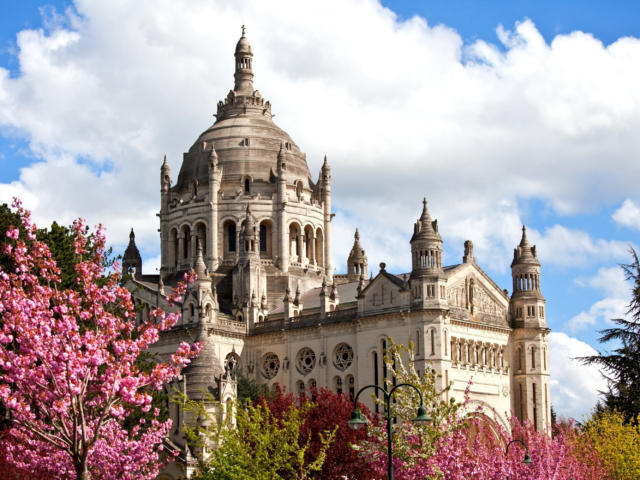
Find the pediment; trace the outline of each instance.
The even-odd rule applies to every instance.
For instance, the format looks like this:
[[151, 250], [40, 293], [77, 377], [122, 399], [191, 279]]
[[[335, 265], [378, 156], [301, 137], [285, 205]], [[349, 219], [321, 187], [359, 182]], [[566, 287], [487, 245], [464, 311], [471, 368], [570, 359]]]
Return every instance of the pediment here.
[[470, 264], [467, 268], [460, 269], [453, 275], [449, 278], [447, 288], [447, 298], [449, 305], [465, 309], [474, 313], [481, 313], [504, 318], [508, 308], [508, 299], [502, 290], [492, 281], [487, 276], [481, 269], [474, 264]]
[[362, 292], [365, 311], [393, 309], [395, 307], [399, 307], [406, 305], [408, 297], [408, 291], [402, 287], [402, 280], [389, 274], [378, 274]]

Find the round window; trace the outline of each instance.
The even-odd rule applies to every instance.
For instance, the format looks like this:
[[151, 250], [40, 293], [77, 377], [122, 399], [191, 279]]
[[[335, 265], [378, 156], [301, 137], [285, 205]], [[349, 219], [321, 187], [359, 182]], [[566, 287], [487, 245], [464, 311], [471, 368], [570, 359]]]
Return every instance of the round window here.
[[337, 345], [334, 351], [334, 364], [336, 368], [342, 371], [346, 370], [352, 364], [354, 355], [352, 347], [345, 343], [340, 343], [342, 344]]
[[298, 352], [296, 360], [296, 365], [297, 369], [301, 374], [305, 375], [311, 372], [315, 366], [316, 360], [315, 353], [309, 348], [305, 347]]
[[276, 354], [272, 353], [268, 353], [263, 356], [262, 363], [262, 373], [265, 378], [270, 379], [274, 378], [277, 374], [279, 370], [280, 364], [279, 358]]

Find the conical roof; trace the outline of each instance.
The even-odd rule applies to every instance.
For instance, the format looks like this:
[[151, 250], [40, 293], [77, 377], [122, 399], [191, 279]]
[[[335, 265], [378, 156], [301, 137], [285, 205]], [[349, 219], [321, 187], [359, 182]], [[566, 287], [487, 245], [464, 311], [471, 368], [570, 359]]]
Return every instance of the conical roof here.
[[534, 246], [532, 247], [529, 242], [526, 231], [526, 227], [527, 226], [523, 225], [522, 230], [522, 235], [521, 240], [518, 246], [514, 250], [514, 257], [512, 262], [512, 266], [518, 264], [541, 265], [537, 257], [536, 247]]
[[414, 226], [414, 233], [410, 241], [413, 242], [419, 240], [433, 241], [441, 243], [442, 239], [437, 228], [437, 220], [432, 220], [428, 211], [426, 197], [423, 200], [423, 209], [419, 219]]

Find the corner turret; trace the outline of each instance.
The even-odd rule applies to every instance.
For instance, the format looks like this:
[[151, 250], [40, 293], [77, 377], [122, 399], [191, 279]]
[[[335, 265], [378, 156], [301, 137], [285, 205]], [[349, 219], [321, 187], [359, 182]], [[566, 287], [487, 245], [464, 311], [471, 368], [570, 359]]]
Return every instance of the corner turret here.
[[357, 228], [354, 235], [354, 243], [348, 258], [347, 265], [347, 278], [349, 282], [354, 282], [359, 280], [361, 276], [367, 276], [367, 265], [368, 263], [365, 251], [360, 243], [360, 236]]
[[535, 246], [531, 246], [528, 240], [526, 227], [523, 225], [521, 241], [514, 251], [514, 257], [511, 265], [513, 282], [513, 292], [510, 303], [511, 324], [513, 329], [511, 336], [514, 372], [512, 389], [514, 393], [512, 397], [513, 410], [520, 421], [530, 420], [537, 431], [550, 433], [551, 417], [549, 399], [548, 338], [549, 331], [545, 318], [545, 300], [541, 292], [540, 275], [540, 264]]
[[423, 201], [423, 209], [420, 217], [414, 225], [414, 232], [410, 241], [412, 258], [412, 270], [410, 278], [410, 283], [412, 294], [412, 305], [417, 308], [429, 308], [447, 305], [445, 286], [447, 280], [442, 267], [442, 239], [439, 233], [437, 220], [432, 220], [427, 208], [426, 197]]
[[142, 261], [140, 253], [135, 242], [135, 234], [133, 228], [132, 228], [129, 236], [130, 238], [128, 246], [124, 253], [122, 261], [122, 268], [123, 274], [138, 275], [142, 275]]

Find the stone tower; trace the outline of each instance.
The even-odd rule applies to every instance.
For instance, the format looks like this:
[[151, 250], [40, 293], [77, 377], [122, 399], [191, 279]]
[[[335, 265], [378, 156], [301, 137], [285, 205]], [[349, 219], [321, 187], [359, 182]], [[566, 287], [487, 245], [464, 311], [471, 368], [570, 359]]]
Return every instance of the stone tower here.
[[442, 266], [442, 239], [438, 231], [437, 220], [432, 220], [427, 209], [427, 201], [423, 198], [423, 210], [421, 216], [414, 225], [414, 231], [411, 241], [412, 269], [410, 279], [412, 306], [418, 308], [434, 307], [447, 305], [445, 290], [446, 280]]
[[[184, 156], [175, 184], [171, 185], [170, 170], [166, 158], [161, 167], [161, 206], [160, 210], [161, 260], [161, 274], [166, 284], [173, 284], [195, 263], [197, 243], [202, 246], [204, 262], [218, 292], [221, 312], [245, 321], [256, 316], [250, 313], [252, 302], [263, 310], [271, 310], [281, 302], [287, 288], [294, 290], [299, 286], [303, 291], [320, 286], [324, 279], [330, 284], [333, 272], [331, 265], [331, 172], [326, 156], [316, 183], [312, 179], [305, 155], [290, 137], [273, 122], [271, 106], [254, 87], [253, 52], [244, 30], [234, 52], [234, 87], [223, 101], [218, 102], [215, 123], [203, 132]], [[250, 251], [245, 248], [246, 241], [252, 242]], [[250, 203], [249, 217], [244, 210]]]
[[510, 304], [510, 312], [512, 329], [513, 375], [512, 395], [513, 409], [520, 421], [530, 420], [538, 431], [544, 431], [550, 428], [549, 372], [548, 367], [548, 329], [545, 318], [545, 300], [541, 292], [540, 281], [540, 263], [537, 257], [536, 247], [529, 244], [525, 226], [523, 226], [521, 243], [514, 249], [514, 257], [511, 265], [513, 282], [513, 291]]
[[129, 237], [130, 239], [122, 260], [122, 270], [124, 274], [138, 275], [142, 275], [142, 261], [141, 256], [135, 242], [135, 234], [132, 227]]
[[349, 255], [347, 263], [347, 277], [348, 281], [358, 281], [362, 277], [366, 278], [368, 274], [368, 266], [366, 253], [360, 243], [360, 236], [357, 228], [354, 235], [354, 243]]

